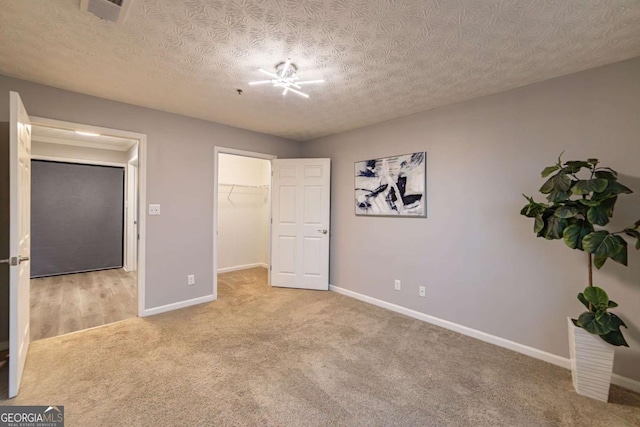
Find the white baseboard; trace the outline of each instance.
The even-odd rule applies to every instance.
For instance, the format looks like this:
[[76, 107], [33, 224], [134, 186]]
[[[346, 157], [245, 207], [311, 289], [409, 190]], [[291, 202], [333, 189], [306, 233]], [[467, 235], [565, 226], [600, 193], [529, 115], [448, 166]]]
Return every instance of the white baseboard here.
[[0, 342], [0, 351], [8, 350], [9, 348], [9, 341], [2, 341], [4, 342]]
[[230, 267], [222, 268], [217, 269], [218, 273], [223, 273], [242, 270], [260, 267], [264, 268], [268, 268], [268, 264], [264, 263], [252, 263], [254, 264], [249, 264]]
[[640, 393], [640, 381], [634, 380], [614, 373], [611, 380], [612, 384], [631, 390], [637, 393]]
[[[512, 341], [477, 330], [429, 315], [372, 297], [332, 285], [330, 285], [330, 290], [343, 295], [402, 314], [447, 329], [508, 349], [567, 369], [571, 369], [571, 363], [569, 359]], [[640, 382], [629, 378], [623, 377], [617, 374], [612, 374], [612, 384], [640, 393]]]
[[144, 317], [150, 316], [166, 312], [188, 307], [199, 304], [206, 303], [212, 301], [216, 299], [214, 294], [174, 303], [165, 305], [144, 310]]

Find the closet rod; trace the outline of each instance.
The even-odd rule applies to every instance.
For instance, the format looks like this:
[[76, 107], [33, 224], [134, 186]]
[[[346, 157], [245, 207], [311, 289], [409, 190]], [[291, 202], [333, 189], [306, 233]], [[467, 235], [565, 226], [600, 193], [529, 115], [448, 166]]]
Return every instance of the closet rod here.
[[221, 183], [218, 185], [225, 186], [231, 186], [231, 188], [229, 191], [227, 198], [229, 201], [233, 192], [236, 187], [243, 188], [251, 188], [265, 190], [263, 189], [267, 189], [270, 187], [267, 185], [255, 185], [235, 184]]
[[225, 186], [229, 186], [243, 188], [250, 188], [265, 189], [269, 187], [269, 185], [253, 185], [239, 184], [225, 183], [221, 183], [218, 185]]

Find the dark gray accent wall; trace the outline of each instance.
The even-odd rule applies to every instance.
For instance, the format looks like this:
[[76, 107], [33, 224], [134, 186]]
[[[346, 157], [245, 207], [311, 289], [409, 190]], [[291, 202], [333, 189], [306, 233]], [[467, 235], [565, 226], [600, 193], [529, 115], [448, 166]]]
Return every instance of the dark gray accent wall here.
[[123, 262], [124, 168], [104, 166], [32, 160], [31, 191], [31, 276], [38, 277], [121, 267]]

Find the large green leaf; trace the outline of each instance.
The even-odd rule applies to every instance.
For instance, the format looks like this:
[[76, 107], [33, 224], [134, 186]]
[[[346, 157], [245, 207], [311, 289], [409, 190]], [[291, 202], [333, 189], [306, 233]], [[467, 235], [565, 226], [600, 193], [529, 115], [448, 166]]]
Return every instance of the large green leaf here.
[[605, 256], [594, 256], [594, 264], [597, 269], [601, 269], [602, 267], [606, 262], [608, 258]]
[[600, 207], [605, 211], [606, 215], [610, 218], [613, 216], [615, 205], [617, 201], [617, 196], [613, 196], [613, 197], [608, 198], [600, 202]]
[[546, 227], [544, 237], [549, 240], [560, 239], [562, 238], [564, 229], [568, 226], [568, 222], [566, 219], [560, 218], [554, 216], [550, 216], [546, 221]]
[[548, 176], [552, 173], [556, 171], [561, 168], [557, 165], [553, 165], [555, 166], [551, 166], [547, 167], [542, 171], [541, 176], [544, 178]]
[[582, 241], [585, 236], [594, 231], [593, 226], [586, 221], [582, 220], [578, 220], [575, 224], [570, 225], [563, 230], [563, 238], [566, 245], [573, 249], [583, 250]]
[[629, 188], [618, 182], [614, 181], [608, 181], [608, 185], [605, 192], [609, 193], [613, 195], [624, 194], [630, 194], [634, 192]]
[[586, 161], [589, 163], [594, 166], [598, 164], [599, 162], [599, 160], [595, 158], [590, 158]]
[[583, 195], [588, 194], [592, 192], [601, 192], [606, 189], [608, 184], [608, 180], [599, 178], [594, 179], [576, 181], [572, 188], [572, 193], [578, 195]]
[[579, 172], [582, 168], [587, 168], [591, 169], [591, 165], [587, 162], [583, 161], [567, 161], [565, 164], [565, 170], [567, 170], [571, 173], [575, 173]]
[[626, 328], [627, 328], [627, 326], [622, 319], [615, 314], [613, 313], [609, 313], [609, 314], [611, 318], [611, 323], [613, 327], [614, 330], [618, 329], [622, 326]]
[[571, 188], [572, 181], [565, 172], [561, 171], [549, 178], [543, 185], [539, 190], [544, 194], [548, 194], [554, 189], [561, 192], [566, 192]]
[[578, 215], [579, 211], [577, 207], [571, 206], [561, 206], [556, 210], [554, 215], [560, 218], [572, 218]]
[[604, 341], [612, 345], [617, 346], [624, 346], [629, 347], [629, 346], [620, 330], [615, 330], [600, 336]]
[[607, 167], [597, 168], [596, 172], [601, 171], [607, 171], [611, 173], [617, 178], [618, 174], [617, 171], [616, 171], [611, 168]]
[[562, 191], [556, 189], [552, 189], [547, 196], [547, 200], [553, 203], [558, 203], [563, 202], [569, 200], [570, 194], [570, 193], [563, 191]]
[[609, 221], [609, 216], [608, 218], [607, 211], [601, 206], [591, 206], [587, 212], [587, 218], [590, 223], [602, 226], [606, 225]]
[[618, 254], [622, 250], [623, 246], [615, 236], [604, 230], [598, 230], [600, 231], [595, 231], [587, 235], [583, 238], [582, 243], [584, 250], [597, 256], [603, 256], [612, 257]]
[[579, 317], [577, 322], [579, 326], [583, 328], [587, 331], [593, 334], [599, 335], [603, 335], [608, 333], [612, 330], [610, 326], [609, 322], [602, 323], [598, 322], [597, 315], [593, 312], [588, 311], [582, 313]]
[[623, 231], [629, 236], [637, 239], [636, 242], [635, 248], [640, 251], [640, 231], [630, 228], [628, 228]]
[[530, 202], [523, 207], [520, 213], [525, 216], [530, 217], [535, 217], [539, 214], [543, 212], [548, 208], [548, 205], [540, 203], [535, 202], [532, 198], [522, 195]]
[[539, 234], [543, 230], [545, 226], [545, 222], [542, 214], [540, 214], [535, 217], [534, 226], [534, 233]]
[[615, 181], [617, 180], [617, 176], [612, 173], [608, 171], [601, 170], [595, 172], [595, 177], [598, 178], [606, 179], [609, 181]]
[[599, 310], [605, 310], [608, 306], [609, 300], [608, 296], [604, 290], [598, 287], [594, 286], [589, 286], [584, 290], [583, 294], [586, 300]]
[[589, 304], [589, 303], [584, 296], [584, 294], [583, 293], [579, 293], [577, 297], [580, 302], [588, 309], [590, 309]]
[[603, 202], [599, 200], [580, 199], [579, 198], [578, 202], [586, 206], [590, 206], [589, 207], [593, 206], [597, 206], [601, 204]]
[[627, 242], [620, 236], [615, 234], [614, 238], [616, 238], [623, 247], [623, 249], [618, 252], [615, 256], [611, 257], [612, 260], [625, 266], [629, 265], [628, 264], [628, 257]]

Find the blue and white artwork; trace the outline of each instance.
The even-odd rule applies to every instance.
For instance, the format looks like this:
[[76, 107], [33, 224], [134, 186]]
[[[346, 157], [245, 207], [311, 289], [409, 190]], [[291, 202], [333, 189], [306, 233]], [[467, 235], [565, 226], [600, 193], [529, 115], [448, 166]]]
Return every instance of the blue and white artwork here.
[[378, 216], [426, 217], [426, 152], [421, 152], [377, 159], [355, 162], [355, 215]]

